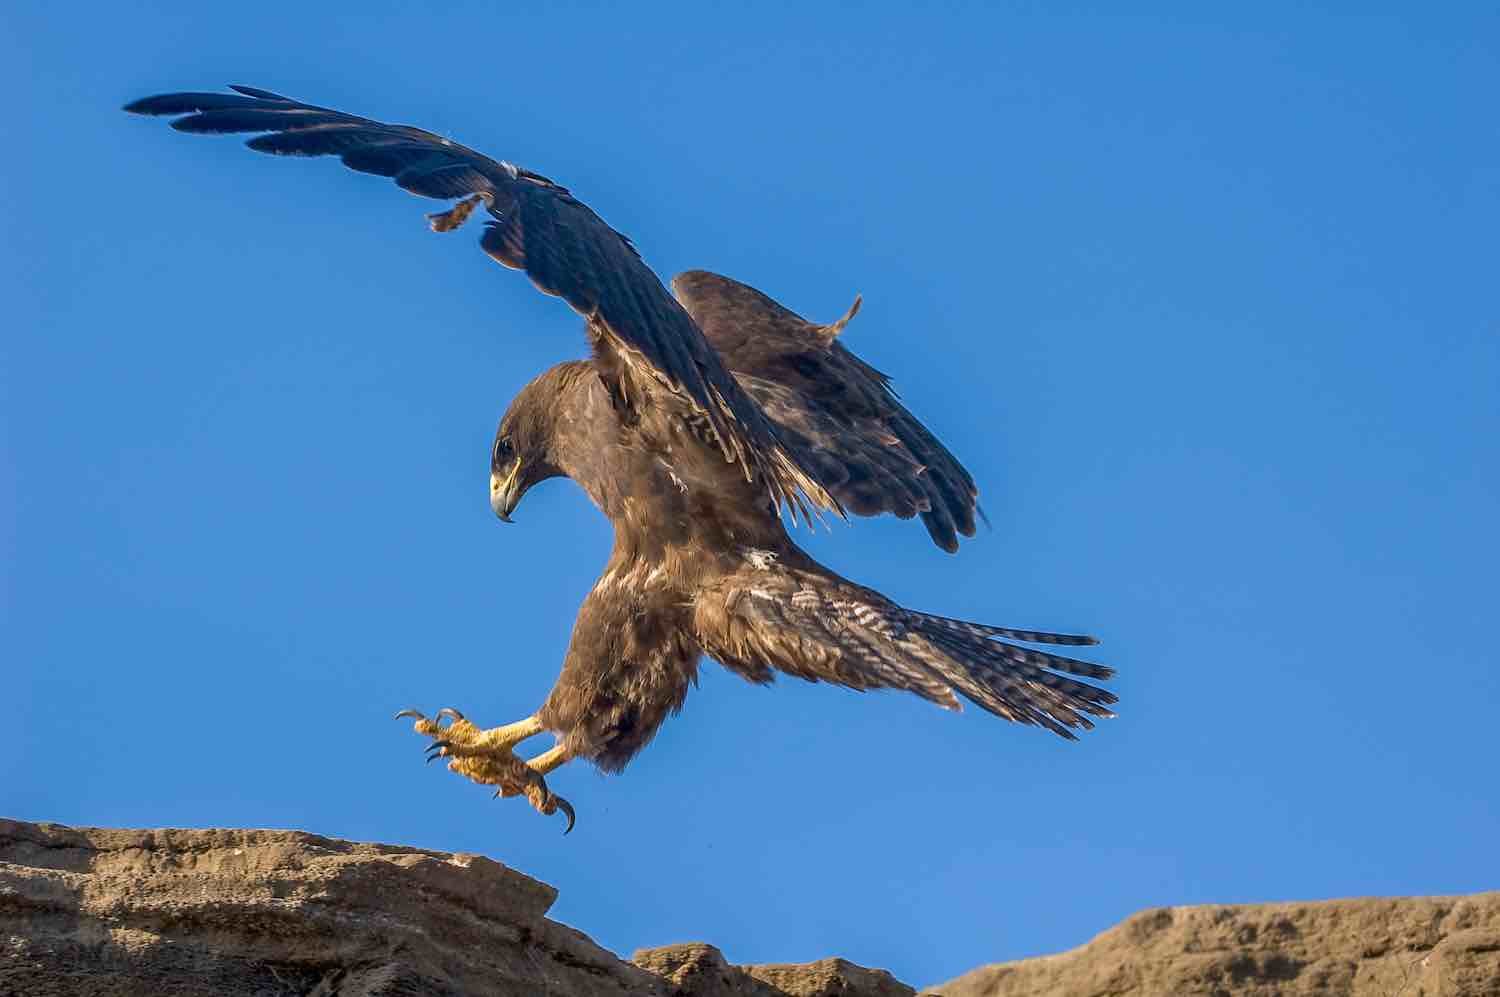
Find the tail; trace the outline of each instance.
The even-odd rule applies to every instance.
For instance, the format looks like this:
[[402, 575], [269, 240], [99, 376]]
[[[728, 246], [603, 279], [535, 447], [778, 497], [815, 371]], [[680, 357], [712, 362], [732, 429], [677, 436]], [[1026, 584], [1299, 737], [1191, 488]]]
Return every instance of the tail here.
[[1104, 680], [1115, 673], [1107, 666], [1019, 646], [1008, 641], [1084, 646], [1097, 643], [1092, 637], [996, 627], [912, 611], [813, 564], [789, 566], [763, 551], [697, 601], [695, 623], [705, 650], [731, 670], [754, 682], [770, 682], [774, 671], [857, 689], [891, 688], [909, 691], [949, 709], [960, 709], [959, 695], [1006, 720], [1045, 728], [1072, 741], [1076, 730], [1094, 728], [1092, 718], [1110, 718], [1117, 697], [1107, 690], [1070, 676]]
[[1003, 637], [1037, 643], [1068, 644], [1097, 644], [1093, 637], [1013, 630], [903, 610], [910, 628], [937, 654], [919, 654], [950, 686], [981, 707], [1008, 720], [1044, 727], [1065, 738], [1076, 739], [1075, 729], [1093, 729], [1090, 717], [1111, 718], [1116, 715], [1109, 707], [1119, 701], [1113, 692], [1067, 676], [1073, 675], [1105, 681], [1114, 675], [1112, 667], [1022, 647], [995, 638]]

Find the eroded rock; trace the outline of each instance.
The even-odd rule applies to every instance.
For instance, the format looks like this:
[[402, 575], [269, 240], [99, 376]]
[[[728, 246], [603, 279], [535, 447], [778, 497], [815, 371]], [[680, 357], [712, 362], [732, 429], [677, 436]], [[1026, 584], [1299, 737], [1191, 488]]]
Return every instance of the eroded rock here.
[[805, 964], [730, 965], [716, 947], [702, 943], [687, 943], [637, 951], [632, 960], [634, 964], [650, 971], [667, 982], [671, 997], [914, 997], [915, 991], [883, 970], [864, 968], [842, 959], [833, 958]]
[[[711, 945], [693, 943], [643, 950], [627, 963], [573, 929], [546, 918], [556, 890], [483, 856], [342, 841], [291, 831], [81, 829], [0, 819], [0, 997], [466, 997], [470, 995], [600, 997], [909, 997], [915, 992], [886, 973], [834, 959], [799, 965], [733, 966]], [[1078, 949], [1063, 954], [984, 967], [927, 992], [952, 997], [1072, 997], [1369, 995], [1383, 997], [1495, 997], [1500, 994], [1500, 892], [1467, 897], [1351, 900], [1311, 903], [1163, 908], [1139, 913]]]
[[1149, 995], [1223, 995], [1235, 997], [1299, 997], [1303, 995], [1349, 995], [1355, 997], [1497, 997], [1500, 993], [1500, 892], [1461, 897], [1336, 900], [1327, 902], [1162, 908], [1138, 913], [1081, 947], [1061, 954], [981, 967], [926, 993], [960, 997], [1145, 997]]
[[902, 997], [913, 993], [886, 974], [836, 960], [796, 966], [731, 967], [711, 945], [686, 945], [642, 953], [643, 966], [623, 961], [581, 933], [547, 918], [556, 890], [483, 856], [342, 841], [294, 831], [81, 829], [0, 819], [0, 997], [466, 997], [470, 995], [585, 997]]

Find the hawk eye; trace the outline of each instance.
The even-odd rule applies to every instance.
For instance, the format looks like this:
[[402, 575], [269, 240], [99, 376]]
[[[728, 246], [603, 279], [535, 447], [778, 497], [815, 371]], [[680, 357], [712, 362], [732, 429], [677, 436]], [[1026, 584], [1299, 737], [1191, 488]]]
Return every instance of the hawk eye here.
[[502, 465], [508, 462], [513, 453], [513, 449], [509, 440], [502, 437], [496, 439], [493, 449], [492, 456], [492, 463], [496, 465]]

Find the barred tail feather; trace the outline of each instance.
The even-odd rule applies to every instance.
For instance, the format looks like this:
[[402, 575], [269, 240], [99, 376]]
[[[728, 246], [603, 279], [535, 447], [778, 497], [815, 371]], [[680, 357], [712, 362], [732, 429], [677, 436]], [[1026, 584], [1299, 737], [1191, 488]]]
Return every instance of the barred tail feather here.
[[1119, 700], [1106, 689], [1062, 675], [1059, 671], [1104, 678], [1114, 673], [1107, 667], [1017, 647], [980, 634], [951, 626], [951, 622], [910, 612], [914, 631], [941, 653], [923, 657], [950, 686], [987, 711], [1012, 721], [1044, 727], [1065, 738], [1076, 739], [1075, 729], [1093, 729], [1090, 717], [1111, 718], [1116, 715], [1109, 707]]
[[[994, 637], [999, 637], [1031, 643], [1042, 643], [1058, 645], [1090, 646], [1099, 644], [1097, 638], [1087, 635], [1064, 634], [999, 627], [929, 614], [920, 614], [937, 624]], [[1107, 674], [1095, 677], [1109, 677]]]
[[[1040, 637], [1071, 637], [1066, 643], [1098, 644], [1095, 638], [1073, 638], [1069, 635], [1057, 635], [995, 627], [918, 613], [910, 613], [921, 622], [919, 628], [930, 636], [937, 633], [946, 634], [977, 647], [1003, 654], [1008, 660], [1097, 679], [1110, 679], [1115, 673], [1115, 669], [1106, 666], [1056, 654], [1019, 647], [992, 639], [1000, 637], [1037, 642]], [[1049, 641], [1060, 645], [1066, 641]]]

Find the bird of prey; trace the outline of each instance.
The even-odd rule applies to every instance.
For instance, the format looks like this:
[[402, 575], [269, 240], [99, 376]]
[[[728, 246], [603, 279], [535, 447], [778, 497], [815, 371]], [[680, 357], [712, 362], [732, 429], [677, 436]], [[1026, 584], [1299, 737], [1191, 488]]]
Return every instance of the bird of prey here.
[[[984, 625], [911, 610], [820, 565], [790, 538], [783, 522], [831, 514], [920, 516], [935, 544], [952, 553], [975, 530], [977, 488], [966, 469], [897, 399], [887, 377], [849, 351], [838, 337], [861, 303], [833, 324], [810, 323], [746, 284], [700, 270], [677, 276], [670, 294], [631, 243], [567, 190], [550, 179], [415, 127], [388, 124], [238, 85], [229, 93], [173, 93], [127, 104], [130, 113], [174, 116], [171, 127], [188, 133], [257, 133], [246, 143], [255, 151], [294, 156], [335, 155], [354, 170], [386, 177], [413, 194], [458, 202], [428, 219], [435, 232], [456, 230], [480, 206], [490, 215], [479, 243], [484, 252], [583, 315], [591, 358], [560, 363], [523, 387], [500, 421], [491, 453], [490, 501], [495, 515], [507, 522], [530, 487], [555, 476], [572, 478], [614, 525], [615, 544], [602, 575], [582, 603], [557, 683], [536, 713], [514, 723], [483, 730], [452, 708], [431, 716], [403, 710], [451, 770], [574, 822], [573, 807], [547, 787], [545, 775], [573, 758], [615, 773], [648, 744], [664, 720], [682, 707], [705, 654], [752, 683], [769, 683], [777, 672], [854, 689], [902, 689], [956, 711], [961, 696], [1003, 719], [1043, 727], [1068, 739], [1110, 713], [1115, 695], [1082, 679], [1107, 679], [1111, 668], [1016, 644], [1085, 645], [1094, 638]], [[555, 746], [524, 762], [512, 749], [545, 730], [556, 736]]]

